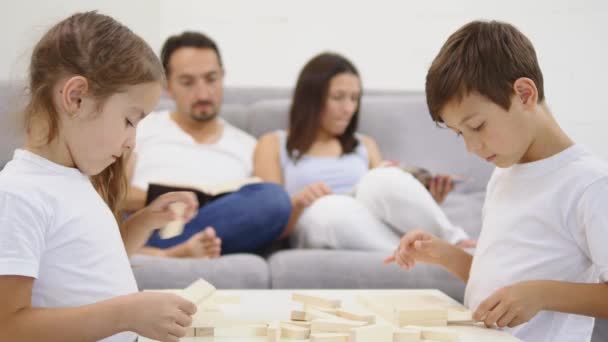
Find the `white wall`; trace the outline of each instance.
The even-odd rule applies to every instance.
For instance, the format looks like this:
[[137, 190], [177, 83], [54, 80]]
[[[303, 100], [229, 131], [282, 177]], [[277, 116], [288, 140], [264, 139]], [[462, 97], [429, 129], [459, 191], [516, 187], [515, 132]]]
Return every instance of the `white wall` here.
[[332, 50], [346, 55], [359, 67], [366, 88], [423, 90], [426, 70], [432, 59], [449, 34], [468, 21], [475, 19], [496, 19], [511, 22], [527, 34], [535, 45], [544, 74], [547, 100], [561, 124], [572, 137], [608, 159], [607, 140], [603, 131], [608, 123], [603, 97], [608, 89], [608, 68], [604, 65], [608, 59], [608, 2], [599, 0], [513, 0], [509, 1], [469, 0], [464, 1], [346, 0], [222, 0], [56, 1], [22, 0], [8, 6], [5, 1], [0, 7], [0, 40], [6, 51], [0, 55], [0, 79], [15, 78], [21, 75], [15, 61], [27, 59], [23, 52], [44, 29], [46, 25], [78, 9], [95, 7], [118, 18], [145, 37], [157, 52], [167, 36], [187, 29], [202, 30], [217, 40], [222, 51], [227, 71], [226, 84], [234, 86], [292, 86], [301, 67], [313, 55], [325, 50]]

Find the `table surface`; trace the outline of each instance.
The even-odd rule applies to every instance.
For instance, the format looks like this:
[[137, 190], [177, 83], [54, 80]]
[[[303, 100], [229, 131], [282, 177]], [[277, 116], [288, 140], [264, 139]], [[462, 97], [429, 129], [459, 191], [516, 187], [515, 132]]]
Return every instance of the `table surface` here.
[[[342, 300], [342, 308], [366, 312], [371, 312], [357, 300], [362, 296], [387, 299], [397, 302], [402, 306], [401, 302], [408, 303], [407, 308], [419, 308], [428, 306], [455, 309], [465, 309], [465, 307], [439, 290], [218, 290], [214, 296], [218, 303], [234, 302], [238, 297], [240, 303], [222, 304], [218, 306], [226, 317], [256, 321], [289, 321], [291, 310], [302, 310], [302, 304], [291, 301], [291, 296], [294, 292], [321, 296], [325, 298]], [[479, 326], [467, 325], [450, 325], [439, 328], [458, 332], [460, 342], [520, 342], [522, 341], [505, 332], [495, 329], [487, 329]], [[179, 340], [183, 342], [224, 341], [252, 341], [261, 342], [266, 341], [266, 337], [186, 337]], [[200, 309], [193, 318], [194, 322], [205, 320], [205, 315], [212, 315]], [[377, 323], [392, 324], [377, 315]], [[152, 340], [140, 336], [138, 342], [152, 342]], [[178, 290], [164, 290], [160, 292], [175, 292]]]

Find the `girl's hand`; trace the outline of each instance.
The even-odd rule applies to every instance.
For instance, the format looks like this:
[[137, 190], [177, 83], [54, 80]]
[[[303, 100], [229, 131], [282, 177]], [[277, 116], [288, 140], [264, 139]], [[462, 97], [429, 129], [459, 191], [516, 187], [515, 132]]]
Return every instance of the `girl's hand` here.
[[322, 182], [317, 182], [307, 186], [293, 197], [294, 205], [298, 206], [302, 208], [306, 208], [312, 204], [318, 199], [322, 197], [327, 195], [332, 194], [332, 191], [326, 183]]
[[543, 291], [542, 282], [538, 281], [525, 281], [499, 289], [479, 305], [473, 316], [475, 320], [483, 321], [487, 327], [491, 327], [495, 325], [499, 327], [514, 327], [529, 321], [540, 311], [543, 310]]
[[125, 315], [128, 330], [157, 341], [166, 342], [178, 342], [180, 337], [186, 336], [186, 328], [192, 325], [192, 315], [196, 314], [197, 308], [195, 304], [185, 299], [174, 294], [146, 292], [140, 292], [128, 296]]

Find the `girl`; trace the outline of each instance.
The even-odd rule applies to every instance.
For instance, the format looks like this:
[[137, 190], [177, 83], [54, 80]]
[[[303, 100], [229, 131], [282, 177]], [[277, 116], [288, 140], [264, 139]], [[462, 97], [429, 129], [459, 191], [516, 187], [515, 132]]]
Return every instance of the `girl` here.
[[[303, 68], [297, 81], [289, 119], [289, 130], [267, 134], [260, 139], [255, 152], [255, 175], [263, 179], [283, 184], [292, 197], [293, 210], [286, 233], [293, 232], [292, 239], [296, 247], [389, 250], [397, 244], [401, 235], [410, 229], [420, 227], [436, 233], [454, 243], [462, 243], [463, 247], [472, 245], [464, 231], [452, 225], [424, 186], [409, 174], [395, 168], [377, 168], [383, 161], [374, 139], [356, 133], [358, 121], [361, 92], [360, 78], [356, 68], [345, 58], [336, 54], [324, 53], [315, 57]], [[431, 190], [440, 202], [451, 187], [449, 178], [441, 177], [432, 181]], [[355, 196], [343, 196], [350, 193]]]
[[30, 65], [30, 83], [31, 99], [26, 111], [27, 135], [25, 148], [15, 151], [13, 159], [0, 174], [0, 333], [1, 341], [135, 341], [135, 333], [161, 341], [179, 341], [197, 308], [194, 304], [175, 295], [154, 293], [139, 293], [126, 254], [141, 247], [154, 228], [174, 218], [166, 208], [172, 201], [184, 201], [189, 206], [185, 219], [191, 218], [197, 205], [191, 193], [169, 193], [123, 224], [123, 245], [116, 218], [126, 185], [122, 160], [133, 149], [136, 124], [153, 109], [159, 98], [163, 72], [161, 64], [147, 44], [127, 28], [109, 17], [92, 12], [74, 14], [51, 28], [35, 46]]

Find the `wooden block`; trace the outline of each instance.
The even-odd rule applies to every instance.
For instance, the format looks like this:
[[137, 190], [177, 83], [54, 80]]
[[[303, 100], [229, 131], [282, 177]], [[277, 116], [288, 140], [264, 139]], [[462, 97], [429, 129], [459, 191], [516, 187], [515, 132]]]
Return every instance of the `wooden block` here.
[[268, 325], [251, 325], [249, 326], [219, 327], [209, 327], [197, 328], [196, 333], [196, 337], [203, 336], [226, 337], [245, 337], [264, 336], [268, 335]]
[[350, 334], [350, 338], [349, 342], [391, 342], [393, 339], [393, 328], [387, 325], [382, 325], [375, 324], [351, 329]]
[[284, 324], [286, 324], [293, 325], [310, 329], [311, 323], [308, 321], [284, 321], [279, 323]]
[[271, 322], [268, 327], [267, 332], [267, 341], [270, 342], [280, 342], [281, 338], [281, 328], [279, 322]]
[[292, 300], [298, 302], [309, 305], [314, 306], [321, 308], [326, 308], [330, 309], [335, 308], [339, 308], [341, 305], [341, 300], [336, 300], [328, 299], [317, 296], [308, 295], [299, 293], [292, 293]]
[[310, 338], [310, 342], [348, 342], [349, 340], [349, 335], [347, 334], [333, 333], [318, 333], [312, 334], [311, 332]]
[[477, 322], [473, 319], [473, 312], [469, 310], [448, 310], [448, 323], [473, 323]]
[[372, 314], [361, 313], [353, 311], [341, 309], [336, 310], [336, 315], [339, 317], [346, 319], [358, 321], [364, 321], [370, 324], [374, 324], [376, 321], [376, 315]]
[[186, 329], [186, 333], [185, 337], [192, 337], [196, 336], [196, 328], [192, 327], [187, 327]]
[[290, 315], [291, 320], [300, 321], [311, 321], [312, 319], [311, 315], [308, 312], [304, 311], [297, 310], [293, 310], [291, 313], [291, 317]]
[[196, 304], [199, 304], [209, 298], [213, 294], [214, 294], [216, 290], [214, 286], [202, 279], [200, 279], [195, 282], [179, 293], [182, 297]]
[[305, 310], [307, 311], [293, 310], [290, 316], [292, 320], [301, 321], [311, 321], [317, 319], [342, 319], [338, 317], [329, 313], [324, 312], [319, 310], [311, 309]]
[[367, 323], [363, 322], [343, 320], [338, 320], [321, 319], [317, 320], [313, 320], [311, 323], [311, 333], [349, 333], [351, 329], [367, 325]]
[[336, 314], [339, 309], [337, 308], [324, 308], [307, 304], [303, 304], [303, 310], [306, 311], [312, 310], [319, 311], [327, 313], [334, 315], [336, 315]]
[[447, 309], [397, 309], [395, 312], [396, 317], [395, 319], [399, 327], [400, 326], [412, 325], [427, 326], [446, 326], [447, 324], [448, 313]]
[[422, 338], [425, 340], [432, 340], [440, 342], [459, 342], [459, 336], [457, 332], [444, 330], [434, 329], [423, 328], [421, 334]]
[[281, 331], [281, 337], [291, 339], [309, 339], [311, 330], [310, 327], [302, 327], [286, 323], [280, 323]]
[[401, 328], [396, 330], [395, 330], [393, 334], [393, 342], [417, 342], [422, 341], [422, 339], [421, 330], [416, 328]]
[[168, 223], [164, 228], [160, 230], [159, 234], [162, 239], [167, 239], [175, 237], [182, 234], [185, 223], [183, 218], [186, 208], [186, 204], [182, 202], [174, 202], [169, 205], [169, 209], [179, 218]]

